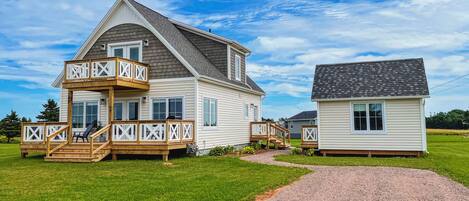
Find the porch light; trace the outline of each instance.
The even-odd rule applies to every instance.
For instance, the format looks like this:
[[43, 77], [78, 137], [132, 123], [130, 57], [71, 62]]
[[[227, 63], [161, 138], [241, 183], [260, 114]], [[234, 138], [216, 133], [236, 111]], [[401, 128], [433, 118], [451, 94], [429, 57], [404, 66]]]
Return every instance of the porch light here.
[[106, 46], [108, 45], [105, 44], [101, 44], [100, 49], [102, 50], [106, 50]]
[[148, 98], [146, 97], [148, 96], [144, 96], [140, 98], [142, 98], [142, 103], [146, 103]]
[[143, 42], [144, 47], [145, 46], [149, 46], [149, 40], [147, 39], [146, 38]]
[[106, 99], [105, 98], [101, 98], [100, 101], [100, 102], [103, 106], [106, 102]]

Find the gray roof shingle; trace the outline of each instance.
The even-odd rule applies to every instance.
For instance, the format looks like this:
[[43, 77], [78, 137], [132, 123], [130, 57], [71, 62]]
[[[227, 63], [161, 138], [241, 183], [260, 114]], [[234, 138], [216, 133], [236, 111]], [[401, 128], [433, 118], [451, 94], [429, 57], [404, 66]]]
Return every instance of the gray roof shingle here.
[[290, 120], [307, 119], [315, 119], [317, 116], [317, 111], [303, 111], [287, 119]]
[[[168, 18], [153, 10], [133, 0], [128, 0], [128, 2], [134, 6], [138, 12], [142, 14], [143, 16], [168, 42], [200, 75], [202, 75], [233, 84], [249, 89], [251, 89], [252, 83], [249, 85], [231, 80], [220, 72], [189, 40], [182, 34]], [[256, 84], [257, 87], [252, 87], [253, 90], [264, 93]]]
[[317, 65], [316, 67], [312, 92], [312, 99], [326, 99], [349, 98], [372, 97], [410, 96], [428, 96], [429, 93], [423, 60], [421, 57], [414, 59], [407, 59], [363, 62]]

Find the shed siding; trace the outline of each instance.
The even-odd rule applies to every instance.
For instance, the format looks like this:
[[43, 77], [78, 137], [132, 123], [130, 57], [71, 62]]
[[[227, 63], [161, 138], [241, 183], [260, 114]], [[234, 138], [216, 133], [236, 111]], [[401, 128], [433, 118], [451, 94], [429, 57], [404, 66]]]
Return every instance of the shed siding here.
[[[258, 117], [260, 118], [262, 113], [261, 100], [261, 96], [249, 94], [228, 88], [200, 81], [198, 83], [197, 116], [197, 143], [200, 149], [208, 149], [216, 146], [237, 145], [249, 143], [249, 123], [254, 120], [253, 108], [249, 108], [249, 118], [245, 119], [243, 111], [244, 104], [253, 104], [259, 107], [259, 113]], [[215, 128], [208, 128], [203, 126], [203, 101], [204, 97], [217, 99], [218, 107], [218, 126]]]
[[353, 150], [389, 150], [412, 151], [420, 151], [424, 150], [422, 143], [422, 135], [421, 114], [420, 99], [404, 99], [400, 100], [387, 100], [384, 102], [385, 106], [385, 118], [386, 134], [351, 134], [351, 101], [323, 101], [319, 102], [318, 107], [320, 112], [319, 119], [319, 130], [320, 140], [319, 149], [326, 149]]
[[[150, 81], [150, 90], [146, 92], [130, 91], [123, 91], [115, 90], [115, 101], [126, 99], [138, 99], [140, 102], [140, 120], [146, 120], [152, 118], [150, 110], [151, 99], [155, 97], [184, 97], [184, 119], [195, 120], [195, 80], [191, 78], [187, 78], [183, 79], [178, 79], [163, 81]], [[106, 98], [106, 103], [99, 103], [100, 110], [99, 119], [103, 124], [107, 124], [107, 100], [108, 96], [106, 91], [102, 93], [96, 92], [82, 91], [74, 92], [74, 101], [93, 100], [99, 101], [102, 98]], [[62, 89], [61, 96], [60, 121], [67, 121], [67, 98], [68, 94], [66, 89]], [[145, 96], [149, 97], [149, 100], [142, 102], [141, 97]]]

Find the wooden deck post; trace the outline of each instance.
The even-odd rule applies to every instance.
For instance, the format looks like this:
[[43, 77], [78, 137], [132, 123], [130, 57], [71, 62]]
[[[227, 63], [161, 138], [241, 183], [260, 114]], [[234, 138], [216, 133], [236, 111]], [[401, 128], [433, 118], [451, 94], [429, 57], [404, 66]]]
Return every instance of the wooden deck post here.
[[73, 103], [73, 90], [68, 90], [68, 94], [67, 111], [67, 123], [69, 127], [67, 133], [67, 139], [68, 143], [72, 143], [73, 139], [72, 126], [72, 121]]
[[[112, 123], [114, 116], [114, 88], [110, 87], [109, 89], [108, 98], [108, 124], [110, 125]], [[112, 142], [112, 126], [109, 132], [108, 130], [109, 134], [108, 132], [109, 138], [108, 136], [110, 142]]]

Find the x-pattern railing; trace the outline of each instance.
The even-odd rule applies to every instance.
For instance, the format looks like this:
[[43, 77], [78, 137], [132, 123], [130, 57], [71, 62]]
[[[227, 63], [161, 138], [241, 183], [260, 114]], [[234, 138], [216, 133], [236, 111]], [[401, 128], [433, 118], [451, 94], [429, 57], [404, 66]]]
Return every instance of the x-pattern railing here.
[[148, 82], [148, 65], [142, 63], [127, 59], [114, 57], [110, 57], [106, 58], [87, 60], [78, 60], [66, 61], [65, 64], [66, 81], [74, 81], [91, 80], [104, 78], [109, 79], [124, 79], [129, 81], [144, 82]]
[[317, 126], [313, 126], [309, 125], [307, 126], [303, 126], [302, 129], [302, 140], [306, 142], [307, 141], [318, 141], [318, 131]]
[[194, 121], [188, 120], [168, 120], [164, 121], [152, 120], [140, 120], [138, 121], [113, 121], [112, 123], [113, 127], [112, 132], [112, 141], [115, 142], [123, 141], [128, 142], [147, 143], [154, 142], [172, 144], [170, 143], [188, 142], [192, 142], [194, 139]]

